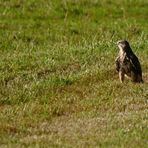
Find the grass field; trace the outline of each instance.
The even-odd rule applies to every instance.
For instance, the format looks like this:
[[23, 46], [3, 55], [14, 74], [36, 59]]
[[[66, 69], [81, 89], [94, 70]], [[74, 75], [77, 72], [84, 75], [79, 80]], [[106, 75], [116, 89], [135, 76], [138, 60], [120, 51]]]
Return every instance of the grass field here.
[[[148, 147], [148, 46], [148, 0], [50, 0], [46, 1], [40, 0], [30, 0], [26, 1], [16, 0], [0, 0], [0, 147], [84, 147], [102, 147], [143, 148]], [[142, 65], [144, 84], [134, 84], [127, 80], [122, 85], [119, 81], [118, 75], [115, 70], [114, 60], [118, 53], [118, 49], [115, 44], [119, 40], [126, 39], [131, 43], [131, 47], [139, 58]]]

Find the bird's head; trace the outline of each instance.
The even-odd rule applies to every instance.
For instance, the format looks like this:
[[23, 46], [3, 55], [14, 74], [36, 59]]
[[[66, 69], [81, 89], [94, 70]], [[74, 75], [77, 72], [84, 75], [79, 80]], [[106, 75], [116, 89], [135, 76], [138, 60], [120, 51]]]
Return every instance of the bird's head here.
[[118, 45], [119, 49], [125, 52], [129, 50], [130, 50], [130, 46], [128, 42], [129, 41], [123, 40], [121, 40], [117, 42], [117, 47]]

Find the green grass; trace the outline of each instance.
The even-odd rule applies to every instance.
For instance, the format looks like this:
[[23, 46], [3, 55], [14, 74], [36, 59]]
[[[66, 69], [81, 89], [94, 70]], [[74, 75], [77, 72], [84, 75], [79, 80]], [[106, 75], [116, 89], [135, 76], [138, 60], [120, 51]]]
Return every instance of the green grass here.
[[[137, 147], [142, 148], [147, 147], [148, 143], [148, 70], [148, 22], [148, 4], [147, 0], [101, 0], [52, 0], [48, 1], [34, 0], [23, 1], [19, 0], [1, 0], [0, 3], [0, 111], [0, 147], [110, 147], [129, 147], [133, 148]], [[114, 60], [118, 52], [115, 42], [122, 39], [127, 39], [131, 44], [134, 51], [139, 58], [142, 65], [144, 84], [134, 84], [127, 80], [122, 85], [119, 81], [118, 75], [115, 70]]]

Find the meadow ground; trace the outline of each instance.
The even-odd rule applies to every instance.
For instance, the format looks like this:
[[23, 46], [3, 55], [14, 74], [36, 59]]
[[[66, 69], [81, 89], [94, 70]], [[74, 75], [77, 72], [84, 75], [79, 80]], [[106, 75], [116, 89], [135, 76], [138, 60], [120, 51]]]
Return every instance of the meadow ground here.
[[[0, 147], [110, 147], [118, 147], [143, 148], [148, 146], [148, 47], [148, 0], [87, 0], [51, 0], [47, 1], [37, 0], [30, 0], [26, 1], [16, 0], [1, 0], [0, 3]], [[127, 79], [124, 84], [120, 84], [115, 68], [114, 61], [118, 51], [115, 42], [121, 39], [127, 39], [131, 44], [134, 51], [139, 58], [142, 65], [144, 84], [133, 84]]]

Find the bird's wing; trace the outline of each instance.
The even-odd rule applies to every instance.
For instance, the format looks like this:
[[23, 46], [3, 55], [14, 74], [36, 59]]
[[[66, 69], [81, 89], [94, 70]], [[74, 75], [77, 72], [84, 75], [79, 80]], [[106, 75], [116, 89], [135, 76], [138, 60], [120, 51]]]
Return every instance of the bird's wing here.
[[136, 71], [141, 73], [141, 67], [140, 63], [138, 59], [135, 55], [132, 55], [130, 58], [130, 62], [132, 66]]

